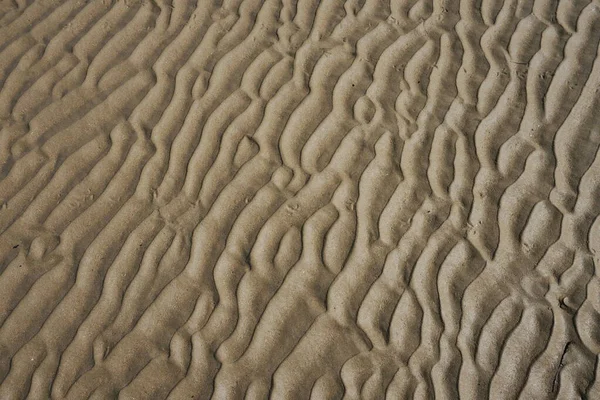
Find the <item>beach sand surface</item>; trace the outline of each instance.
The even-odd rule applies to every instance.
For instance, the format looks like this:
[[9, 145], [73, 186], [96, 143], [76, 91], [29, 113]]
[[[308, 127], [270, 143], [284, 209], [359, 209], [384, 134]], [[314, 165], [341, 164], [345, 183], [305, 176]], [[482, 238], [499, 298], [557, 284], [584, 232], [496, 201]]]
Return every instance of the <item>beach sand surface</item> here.
[[600, 38], [600, 0], [0, 0], [0, 399], [172, 399], [600, 399]]

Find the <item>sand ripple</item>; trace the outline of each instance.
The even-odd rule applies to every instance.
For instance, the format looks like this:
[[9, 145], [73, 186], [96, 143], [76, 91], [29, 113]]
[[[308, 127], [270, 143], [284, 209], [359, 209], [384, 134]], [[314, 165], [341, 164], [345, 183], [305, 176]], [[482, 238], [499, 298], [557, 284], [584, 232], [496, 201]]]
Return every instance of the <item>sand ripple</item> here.
[[326, 0], [15, 0], [0, 3], [0, 399], [402, 399], [407, 398], [600, 399], [600, 155], [600, 57], [600, 3], [596, 0]]

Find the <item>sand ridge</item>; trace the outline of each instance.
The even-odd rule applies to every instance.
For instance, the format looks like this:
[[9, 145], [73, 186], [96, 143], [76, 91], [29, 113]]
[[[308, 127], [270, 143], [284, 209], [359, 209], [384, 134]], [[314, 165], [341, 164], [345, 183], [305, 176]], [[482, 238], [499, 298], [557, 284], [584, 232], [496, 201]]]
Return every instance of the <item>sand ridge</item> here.
[[598, 272], [600, 245], [600, 58], [600, 3], [595, 0], [196, 0], [19, 0], [0, 3], [0, 399], [213, 399], [600, 398], [600, 283]]

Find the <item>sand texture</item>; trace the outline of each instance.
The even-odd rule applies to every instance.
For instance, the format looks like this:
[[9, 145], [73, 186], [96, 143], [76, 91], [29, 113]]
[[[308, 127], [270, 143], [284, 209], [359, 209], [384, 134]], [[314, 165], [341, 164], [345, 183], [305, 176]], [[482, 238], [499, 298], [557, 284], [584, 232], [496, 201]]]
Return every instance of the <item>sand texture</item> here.
[[458, 399], [600, 399], [600, 0], [0, 0], [0, 400], [25, 399]]

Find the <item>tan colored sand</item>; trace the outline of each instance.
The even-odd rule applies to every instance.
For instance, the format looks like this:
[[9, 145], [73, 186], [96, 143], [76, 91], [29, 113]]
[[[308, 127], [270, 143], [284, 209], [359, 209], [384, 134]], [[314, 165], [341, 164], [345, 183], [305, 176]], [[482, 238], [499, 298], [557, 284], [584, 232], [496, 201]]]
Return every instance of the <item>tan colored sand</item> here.
[[432, 399], [600, 399], [600, 155], [600, 1], [592, 0], [168, 0], [2, 0], [0, 8], [0, 399]]

